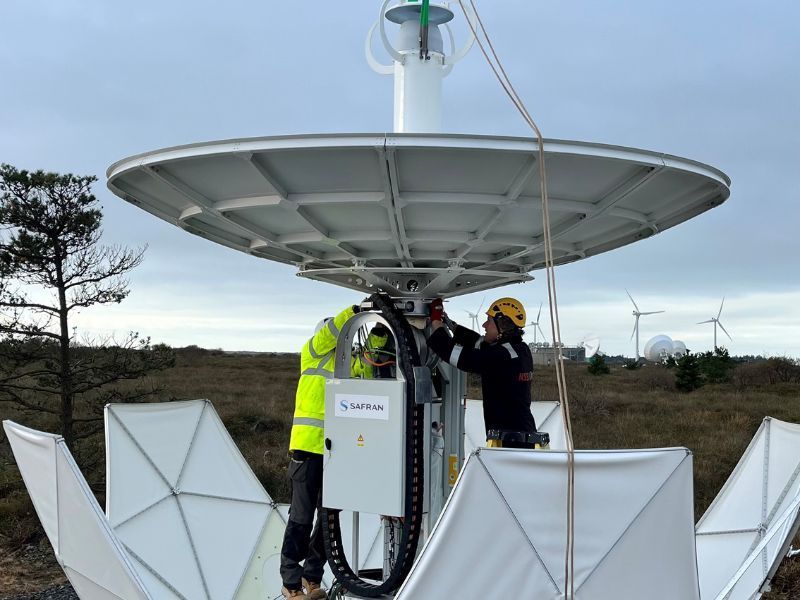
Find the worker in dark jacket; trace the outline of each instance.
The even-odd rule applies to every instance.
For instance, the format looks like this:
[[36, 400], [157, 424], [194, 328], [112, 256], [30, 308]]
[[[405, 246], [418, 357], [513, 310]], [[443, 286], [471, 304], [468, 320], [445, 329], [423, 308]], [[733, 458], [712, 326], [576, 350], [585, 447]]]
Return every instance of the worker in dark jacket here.
[[487, 432], [494, 430], [535, 433], [536, 425], [530, 408], [533, 361], [529, 347], [522, 339], [526, 316], [523, 305], [514, 298], [501, 298], [491, 304], [483, 327], [485, 331], [484, 336], [452, 322], [453, 336], [449, 335], [444, 321], [449, 321], [444, 313], [440, 299], [431, 304], [431, 323], [433, 331], [428, 341], [429, 347], [448, 363], [464, 371], [480, 374], [482, 383], [484, 419]]

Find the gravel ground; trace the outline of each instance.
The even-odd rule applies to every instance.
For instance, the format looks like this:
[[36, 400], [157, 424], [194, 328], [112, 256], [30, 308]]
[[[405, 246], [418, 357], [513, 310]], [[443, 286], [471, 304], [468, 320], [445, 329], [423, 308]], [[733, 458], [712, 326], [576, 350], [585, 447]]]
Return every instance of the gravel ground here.
[[14, 596], [1, 597], [0, 600], [79, 600], [72, 587], [68, 584], [55, 586], [32, 594], [26, 594]]

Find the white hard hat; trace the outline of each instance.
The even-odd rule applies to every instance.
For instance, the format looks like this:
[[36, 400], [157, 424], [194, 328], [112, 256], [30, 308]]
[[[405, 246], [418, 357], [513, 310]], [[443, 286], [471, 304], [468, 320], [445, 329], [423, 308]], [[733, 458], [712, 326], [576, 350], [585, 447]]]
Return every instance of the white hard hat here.
[[318, 333], [326, 326], [328, 322], [332, 320], [332, 317], [328, 317], [319, 321], [315, 328], [314, 335]]

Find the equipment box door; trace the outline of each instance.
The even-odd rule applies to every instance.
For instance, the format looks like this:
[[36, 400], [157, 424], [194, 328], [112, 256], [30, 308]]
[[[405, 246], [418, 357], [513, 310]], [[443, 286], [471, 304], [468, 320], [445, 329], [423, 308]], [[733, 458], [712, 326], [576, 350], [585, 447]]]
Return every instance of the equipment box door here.
[[323, 505], [328, 508], [341, 509], [391, 516], [404, 515], [405, 435], [406, 410], [405, 395], [405, 382], [395, 380], [331, 379], [326, 381], [325, 406], [325, 445], [323, 485]]

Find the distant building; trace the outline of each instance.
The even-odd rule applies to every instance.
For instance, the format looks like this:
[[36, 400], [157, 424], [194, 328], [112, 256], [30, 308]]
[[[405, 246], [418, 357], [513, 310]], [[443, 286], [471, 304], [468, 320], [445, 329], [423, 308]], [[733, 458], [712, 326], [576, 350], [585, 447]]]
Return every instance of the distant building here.
[[[538, 343], [536, 344], [529, 344], [531, 351], [534, 365], [549, 365], [553, 364], [558, 355], [556, 348], [546, 343]], [[574, 362], [586, 362], [586, 357], [585, 348], [581, 346], [577, 347], [565, 346], [561, 346], [560, 351], [561, 355], [567, 360]]]

